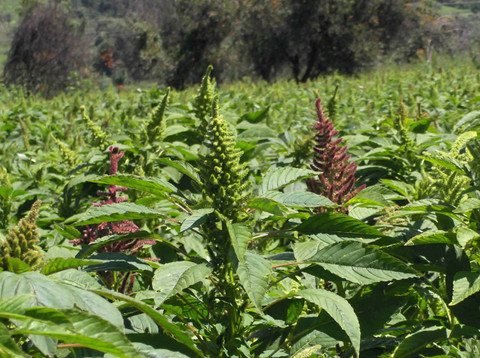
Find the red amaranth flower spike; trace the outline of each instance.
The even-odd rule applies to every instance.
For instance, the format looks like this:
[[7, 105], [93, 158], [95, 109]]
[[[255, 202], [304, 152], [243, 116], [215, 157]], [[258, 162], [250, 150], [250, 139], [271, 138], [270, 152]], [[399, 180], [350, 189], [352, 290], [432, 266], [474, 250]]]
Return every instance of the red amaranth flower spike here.
[[[349, 163], [350, 155], [347, 155], [347, 146], [340, 147], [341, 139], [333, 139], [339, 133], [334, 129], [332, 121], [324, 116], [321, 105], [321, 98], [317, 98], [316, 104], [318, 119], [314, 126], [317, 131], [315, 138], [316, 144], [314, 148], [315, 153], [313, 163], [310, 167], [314, 170], [320, 172], [317, 178], [311, 178], [307, 180], [307, 186], [310, 191], [328, 198], [339, 205], [343, 204], [352, 198], [367, 185], [363, 185], [358, 188], [354, 189], [355, 179], [355, 174], [357, 167], [355, 163]], [[317, 211], [321, 211], [320, 207]]]
[[[116, 222], [105, 222], [97, 225], [87, 226], [83, 233], [82, 239], [69, 241], [75, 245], [91, 243], [102, 237], [118, 234], [126, 234], [136, 232], [140, 230], [131, 220], [123, 220]], [[106, 252], [117, 252], [128, 253], [134, 256], [145, 245], [151, 245], [155, 244], [155, 240], [145, 239], [135, 239], [131, 240], [123, 240], [104, 247], [99, 251]], [[122, 197], [117, 197], [117, 192], [124, 191], [129, 188], [119, 187], [110, 184], [108, 192], [96, 192], [100, 196], [108, 196], [108, 200], [103, 200], [98, 203], [93, 203], [92, 206], [100, 206], [120, 203], [129, 199]], [[118, 170], [118, 162], [123, 156], [125, 152], [119, 151], [119, 147], [110, 146], [110, 175], [115, 175]]]

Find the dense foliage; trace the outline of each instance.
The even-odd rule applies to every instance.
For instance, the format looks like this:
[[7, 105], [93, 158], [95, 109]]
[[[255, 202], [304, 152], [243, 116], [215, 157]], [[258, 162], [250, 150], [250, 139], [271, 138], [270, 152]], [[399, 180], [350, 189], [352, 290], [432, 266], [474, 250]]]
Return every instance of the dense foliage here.
[[[426, 356], [475, 357], [479, 352], [479, 224], [479, 72], [473, 65], [434, 61], [413, 67], [394, 68], [353, 78], [334, 75], [301, 86], [293, 82], [243, 83], [217, 88], [209, 68], [198, 89], [178, 92], [153, 88], [145, 90], [64, 95], [48, 101], [1, 88], [0, 127], [5, 135], [0, 143], [0, 214], [2, 262], [0, 277], [0, 357], [334, 357]], [[323, 96], [318, 101], [315, 89]]]

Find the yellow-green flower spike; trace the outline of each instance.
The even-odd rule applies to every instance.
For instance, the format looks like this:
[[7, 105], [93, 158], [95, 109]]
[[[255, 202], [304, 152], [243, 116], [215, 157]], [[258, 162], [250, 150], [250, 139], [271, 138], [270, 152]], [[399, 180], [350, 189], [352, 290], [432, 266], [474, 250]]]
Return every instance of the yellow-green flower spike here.
[[20, 260], [27, 264], [33, 270], [41, 266], [43, 254], [40, 247], [36, 245], [39, 241], [39, 236], [37, 230], [36, 222], [41, 201], [37, 200], [33, 205], [27, 217], [19, 221], [18, 226], [12, 228], [6, 236], [5, 240], [0, 245], [0, 254], [2, 258], [2, 265], [4, 270], [9, 270], [8, 258], [15, 258]]
[[202, 80], [201, 85], [195, 98], [193, 103], [194, 111], [196, 118], [200, 120], [200, 125], [199, 129], [201, 135], [204, 135], [207, 129], [208, 123], [208, 119], [210, 118], [212, 109], [212, 104], [215, 95], [214, 84], [210, 77], [211, 72], [214, 68], [211, 66], [209, 66]]
[[210, 202], [215, 210], [225, 217], [235, 222], [239, 220], [240, 214], [239, 210], [249, 194], [245, 193], [249, 186], [249, 182], [245, 181], [248, 172], [245, 164], [240, 164], [240, 158], [242, 154], [241, 150], [235, 147], [235, 138], [227, 123], [218, 113], [218, 97], [216, 97], [212, 106], [212, 111], [215, 115], [211, 120], [207, 128], [206, 137], [206, 145], [208, 150], [208, 154], [204, 155], [203, 162], [200, 172], [203, 182], [203, 195], [206, 200]]
[[83, 104], [80, 108], [82, 115], [82, 116], [85, 121], [87, 125], [87, 127], [90, 131], [95, 141], [97, 141], [100, 146], [104, 149], [108, 146], [108, 135], [98, 126], [94, 123], [86, 113], [86, 109], [84, 105]]
[[78, 159], [75, 152], [72, 150], [65, 144], [61, 141], [54, 137], [53, 134], [50, 134], [51, 138], [53, 138], [53, 139], [59, 148], [61, 155], [63, 159], [68, 165], [70, 168], [74, 168], [77, 164], [78, 163]]
[[171, 88], [167, 88], [166, 92], [162, 100], [152, 111], [149, 116], [146, 127], [146, 131], [149, 143], [152, 144], [156, 140], [162, 140], [164, 132], [166, 128], [165, 117], [165, 111], [168, 104], [170, 89]]

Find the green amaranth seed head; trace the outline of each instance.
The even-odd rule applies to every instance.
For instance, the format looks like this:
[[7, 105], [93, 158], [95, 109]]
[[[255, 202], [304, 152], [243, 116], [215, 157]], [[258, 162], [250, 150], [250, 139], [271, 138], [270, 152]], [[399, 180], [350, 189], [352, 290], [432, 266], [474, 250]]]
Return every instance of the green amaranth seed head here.
[[36, 245], [39, 241], [39, 236], [37, 230], [36, 221], [41, 201], [37, 200], [33, 205], [27, 217], [23, 219], [21, 219], [17, 226], [12, 228], [6, 236], [6, 240], [0, 244], [0, 253], [2, 257], [2, 266], [4, 270], [9, 270], [8, 258], [15, 258], [19, 259], [28, 265], [32, 269], [38, 268], [42, 263], [42, 257], [43, 255], [40, 247]]
[[87, 115], [85, 106], [81, 105], [80, 108], [82, 115], [82, 116], [86, 123], [88, 128], [90, 131], [95, 141], [97, 141], [99, 145], [103, 148], [106, 148], [108, 145], [108, 135], [98, 126], [94, 123], [88, 115]]
[[212, 112], [214, 115], [207, 128], [206, 137], [206, 145], [209, 153], [204, 156], [203, 164], [200, 170], [200, 174], [203, 180], [203, 197], [210, 202], [215, 210], [230, 220], [235, 221], [239, 220], [239, 209], [245, 201], [248, 195], [245, 191], [249, 188], [249, 183], [245, 181], [248, 172], [245, 164], [240, 164], [240, 158], [242, 154], [241, 150], [235, 147], [235, 138], [227, 123], [218, 113], [218, 97], [216, 97], [212, 107]]
[[212, 111], [212, 105], [214, 98], [215, 94], [214, 85], [214, 81], [211, 80], [210, 75], [213, 68], [212, 66], [209, 66], [202, 80], [201, 85], [195, 98], [193, 103], [194, 111], [196, 118], [200, 120], [200, 134], [205, 134], [208, 124], [208, 119], [210, 118]]
[[146, 127], [146, 130], [149, 143], [152, 144], [156, 140], [162, 140], [163, 135], [166, 128], [165, 118], [165, 111], [168, 104], [170, 90], [168, 87], [162, 100], [152, 111], [149, 116]]

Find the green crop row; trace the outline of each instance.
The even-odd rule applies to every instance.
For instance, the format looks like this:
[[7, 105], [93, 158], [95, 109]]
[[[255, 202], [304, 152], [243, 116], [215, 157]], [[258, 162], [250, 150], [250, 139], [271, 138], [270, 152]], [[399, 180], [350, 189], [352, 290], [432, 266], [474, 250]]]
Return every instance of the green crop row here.
[[241, 82], [217, 88], [209, 68], [199, 87], [180, 92], [163, 89], [111, 89], [106, 92], [78, 92], [49, 100], [23, 96], [20, 90], [1, 88], [0, 126], [3, 136], [0, 142], [0, 357], [358, 357], [476, 357], [480, 352], [480, 260], [477, 248], [480, 236], [480, 140], [480, 75], [473, 64], [437, 60], [433, 63], [390, 67], [353, 78], [339, 75], [328, 76], [301, 85], [286, 81], [272, 84]]

